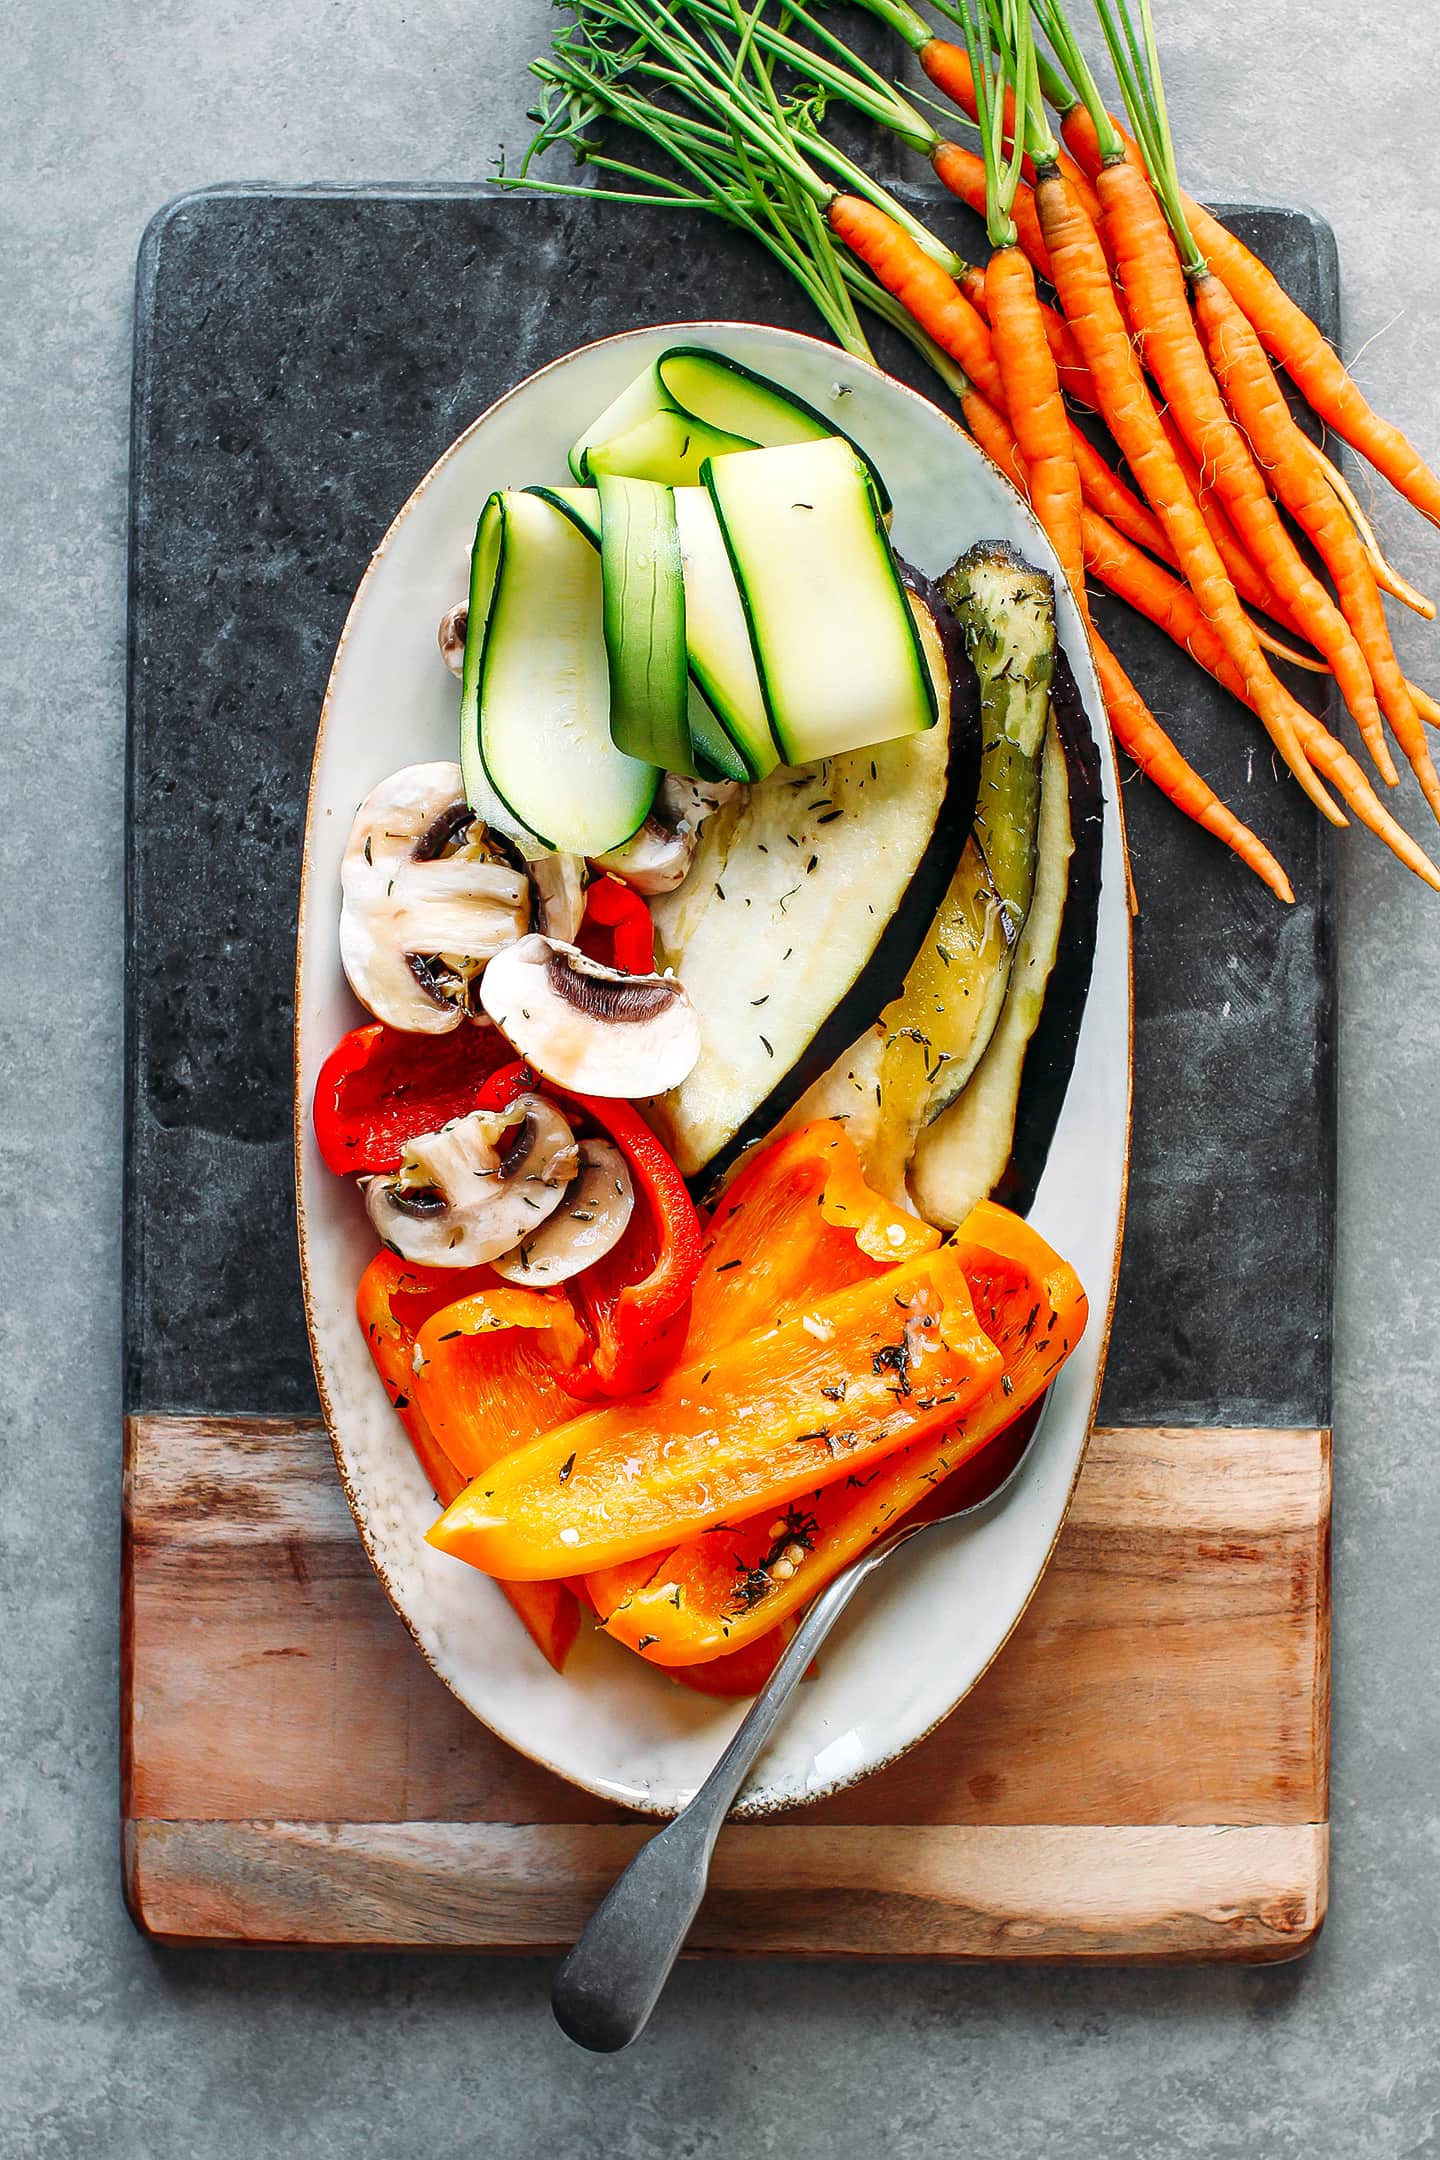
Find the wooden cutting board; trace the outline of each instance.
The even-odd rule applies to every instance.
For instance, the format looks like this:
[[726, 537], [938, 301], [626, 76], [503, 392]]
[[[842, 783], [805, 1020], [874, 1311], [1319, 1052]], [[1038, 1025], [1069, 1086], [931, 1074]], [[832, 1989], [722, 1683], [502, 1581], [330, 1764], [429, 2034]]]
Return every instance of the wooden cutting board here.
[[[368, 1570], [318, 1420], [300, 1310], [289, 1153], [291, 976], [299, 846], [314, 720], [349, 595], [396, 507], [437, 454], [498, 391], [573, 345], [634, 323], [724, 313], [812, 328], [797, 297], [735, 237], [698, 220], [446, 191], [221, 190], [185, 199], [158, 218], [142, 248], [137, 309], [131, 565], [123, 1820], [127, 1896], [139, 1925], [169, 1940], [540, 1948], [569, 1941], [644, 1827], [526, 1763], [470, 1719], [421, 1660]], [[1326, 1900], [1330, 1327], [1334, 1119], [1329, 854], [1319, 825], [1236, 710], [1156, 635], [1100, 607], [1117, 644], [1186, 749], [1288, 863], [1299, 903], [1287, 912], [1138, 781], [1126, 794], [1137, 888], [1135, 1133], [1129, 1230], [1102, 1419], [1057, 1556], [1016, 1637], [959, 1712], [892, 1770], [809, 1811], [725, 1833], [696, 1947], [795, 1954], [1110, 1959], [1287, 1958], [1315, 1939]], [[1250, 209], [1231, 218], [1327, 330], [1338, 327], [1331, 236], [1300, 212]], [[973, 245], [963, 212], [925, 200], [927, 215]], [[884, 347], [885, 364], [921, 383], [902, 350]]]

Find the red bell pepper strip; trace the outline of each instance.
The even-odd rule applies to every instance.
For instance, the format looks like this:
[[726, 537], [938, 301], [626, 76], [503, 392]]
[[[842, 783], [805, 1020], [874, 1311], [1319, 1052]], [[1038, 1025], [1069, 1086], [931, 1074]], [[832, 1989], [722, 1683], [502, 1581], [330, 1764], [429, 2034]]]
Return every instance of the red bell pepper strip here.
[[702, 1229], [693, 1201], [671, 1156], [637, 1111], [622, 1099], [584, 1095], [557, 1088], [554, 1092], [584, 1112], [614, 1140], [627, 1158], [640, 1200], [625, 1236], [611, 1252], [575, 1279], [574, 1285], [595, 1341], [593, 1358], [559, 1375], [565, 1386], [584, 1399], [625, 1397], [651, 1389], [679, 1357], [689, 1317], [690, 1295], [701, 1265]]
[[577, 942], [590, 957], [629, 974], [650, 974], [654, 967], [654, 928], [650, 912], [643, 898], [620, 880], [610, 875], [593, 881], [586, 893], [586, 910]]
[[348, 1033], [325, 1060], [316, 1084], [313, 1108], [315, 1133], [326, 1167], [340, 1176], [397, 1170], [409, 1141], [477, 1108], [484, 1083], [510, 1049], [496, 1030], [465, 1025], [443, 1036], [418, 1036], [375, 1022]]
[[[695, 1692], [722, 1698], [740, 1698], [756, 1695], [770, 1678], [798, 1624], [792, 1619], [734, 1651], [705, 1663], [667, 1668], [667, 1677]], [[816, 1668], [812, 1665], [805, 1677], [813, 1678]]]
[[478, 1090], [472, 1107], [489, 1112], [499, 1112], [507, 1109], [519, 1094], [536, 1089], [536, 1077], [529, 1066], [522, 1061], [517, 1060], [499, 1067], [489, 1075]]
[[[690, 1292], [700, 1268], [701, 1226], [683, 1178], [661, 1142], [631, 1105], [616, 1099], [584, 1096], [556, 1087], [551, 1092], [592, 1118], [622, 1149], [634, 1175], [640, 1201], [625, 1236], [611, 1252], [577, 1278], [574, 1286], [594, 1340], [594, 1356], [562, 1373], [564, 1386], [586, 1399], [634, 1394], [653, 1386], [677, 1358], [688, 1322]], [[472, 1092], [464, 1107], [500, 1111], [525, 1091], [544, 1085], [522, 1060], [495, 1067]]]

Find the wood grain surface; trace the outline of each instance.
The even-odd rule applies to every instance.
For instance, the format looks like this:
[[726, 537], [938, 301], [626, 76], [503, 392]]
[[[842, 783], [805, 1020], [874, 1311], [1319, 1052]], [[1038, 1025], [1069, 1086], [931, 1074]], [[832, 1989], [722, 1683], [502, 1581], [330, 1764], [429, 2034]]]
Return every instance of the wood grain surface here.
[[[727, 1831], [695, 1947], [794, 1954], [1118, 1959], [1279, 1958], [1307, 1948], [1324, 1918], [1327, 1845], [1330, 1436], [1317, 1430], [1099, 1430], [1067, 1526], [1041, 1589], [1004, 1655], [947, 1724], [886, 1773], [780, 1822]], [[570, 1939], [644, 1827], [518, 1757], [470, 1717], [425, 1664], [371, 1574], [336, 1479], [323, 1425], [309, 1420], [136, 1416], [127, 1421], [123, 1759], [127, 1892], [139, 1924], [164, 1939], [540, 1948]]]

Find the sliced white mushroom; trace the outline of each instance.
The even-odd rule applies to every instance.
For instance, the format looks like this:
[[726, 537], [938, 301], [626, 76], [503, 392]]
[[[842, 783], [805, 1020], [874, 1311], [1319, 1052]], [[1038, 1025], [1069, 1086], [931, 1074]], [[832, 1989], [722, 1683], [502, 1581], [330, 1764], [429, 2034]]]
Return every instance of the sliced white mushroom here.
[[571, 1278], [611, 1251], [626, 1231], [634, 1209], [634, 1189], [625, 1158], [614, 1142], [588, 1137], [579, 1142], [579, 1170], [555, 1211], [511, 1252], [493, 1259], [495, 1272], [513, 1283], [545, 1287]]
[[668, 826], [652, 814], [624, 844], [595, 859], [597, 868], [617, 876], [641, 895], [653, 895], [675, 890], [687, 876], [697, 837]]
[[728, 781], [709, 783], [677, 775], [666, 775], [658, 791], [655, 808], [631, 839], [598, 859], [597, 866], [619, 877], [641, 894], [652, 895], [672, 891], [684, 881], [694, 854], [700, 827], [709, 815], [739, 792], [739, 784]]
[[557, 1209], [578, 1169], [578, 1150], [570, 1126], [555, 1106], [537, 1095], [523, 1094], [505, 1112], [474, 1111], [408, 1143], [399, 1173], [364, 1180], [367, 1211], [380, 1238], [407, 1260], [431, 1266], [471, 1267], [506, 1253]]
[[438, 629], [439, 650], [447, 668], [458, 678], [463, 676], [464, 658], [468, 624], [468, 600], [463, 600], [447, 611], [441, 619]]
[[634, 976], [602, 966], [572, 946], [533, 933], [507, 948], [487, 969], [480, 988], [484, 1009], [521, 1056], [540, 1073], [564, 1086], [596, 1095], [636, 1098], [659, 1093], [679, 1084], [695, 1065], [700, 1049], [700, 1018], [678, 979], [668, 975]]
[[680, 774], [665, 774], [656, 797], [657, 812], [666, 822], [693, 832], [697, 830], [713, 812], [740, 794], [741, 783], [730, 780], [706, 781]]
[[584, 858], [579, 855], [558, 851], [530, 862], [529, 873], [534, 903], [533, 919], [536, 930], [560, 942], [574, 942], [585, 911], [586, 868]]
[[356, 815], [341, 867], [340, 957], [356, 997], [380, 1020], [409, 1031], [438, 1035], [456, 1028], [472, 1006], [473, 980], [492, 956], [528, 929], [530, 908], [529, 884], [523, 871], [505, 859], [466, 801], [459, 764], [440, 761], [398, 770], [371, 793]]

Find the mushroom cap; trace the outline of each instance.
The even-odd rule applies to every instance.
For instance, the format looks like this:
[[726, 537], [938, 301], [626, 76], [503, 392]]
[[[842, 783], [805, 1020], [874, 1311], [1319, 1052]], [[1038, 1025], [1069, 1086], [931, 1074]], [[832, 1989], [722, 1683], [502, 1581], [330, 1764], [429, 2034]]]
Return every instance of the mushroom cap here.
[[682, 831], [697, 831], [708, 817], [743, 792], [743, 784], [732, 780], [705, 781], [686, 775], [667, 773], [661, 781], [656, 800], [656, 813], [662, 821]]
[[666, 774], [660, 785], [654, 809], [630, 839], [596, 860], [599, 867], [619, 877], [642, 895], [655, 895], [675, 890], [686, 879], [696, 847], [700, 826], [713, 812], [740, 792], [739, 782], [703, 782], [680, 775]]
[[625, 1233], [634, 1210], [634, 1188], [624, 1156], [611, 1140], [587, 1137], [579, 1142], [579, 1169], [556, 1210], [513, 1250], [492, 1261], [495, 1272], [510, 1282], [546, 1288], [578, 1274], [612, 1250]]
[[651, 814], [628, 840], [596, 859], [597, 867], [618, 877], [641, 895], [652, 895], [675, 890], [686, 878], [695, 847], [696, 835], [667, 825]]
[[441, 619], [437, 634], [439, 650], [447, 668], [458, 678], [463, 677], [468, 624], [468, 598], [452, 606]]
[[340, 947], [343, 967], [357, 997], [378, 1019], [411, 1032], [439, 1034], [456, 1028], [464, 1016], [463, 1006], [440, 995], [420, 963], [439, 954], [482, 964], [529, 927], [529, 888], [522, 870], [472, 852], [446, 856], [440, 851], [473, 822], [458, 763], [441, 761], [408, 767], [390, 775], [363, 802], [353, 823], [341, 869]]
[[533, 933], [510, 946], [490, 964], [480, 986], [484, 1009], [521, 1056], [545, 1077], [579, 1092], [633, 1099], [659, 1093], [677, 1084], [691, 1071], [700, 1053], [700, 1019], [682, 984], [671, 975], [631, 975], [603, 966], [572, 946]]
[[521, 1094], [504, 1112], [474, 1111], [408, 1143], [399, 1173], [363, 1180], [367, 1211], [380, 1239], [409, 1261], [436, 1266], [473, 1267], [510, 1251], [559, 1206], [580, 1162], [573, 1132], [555, 1105], [535, 1094]]

